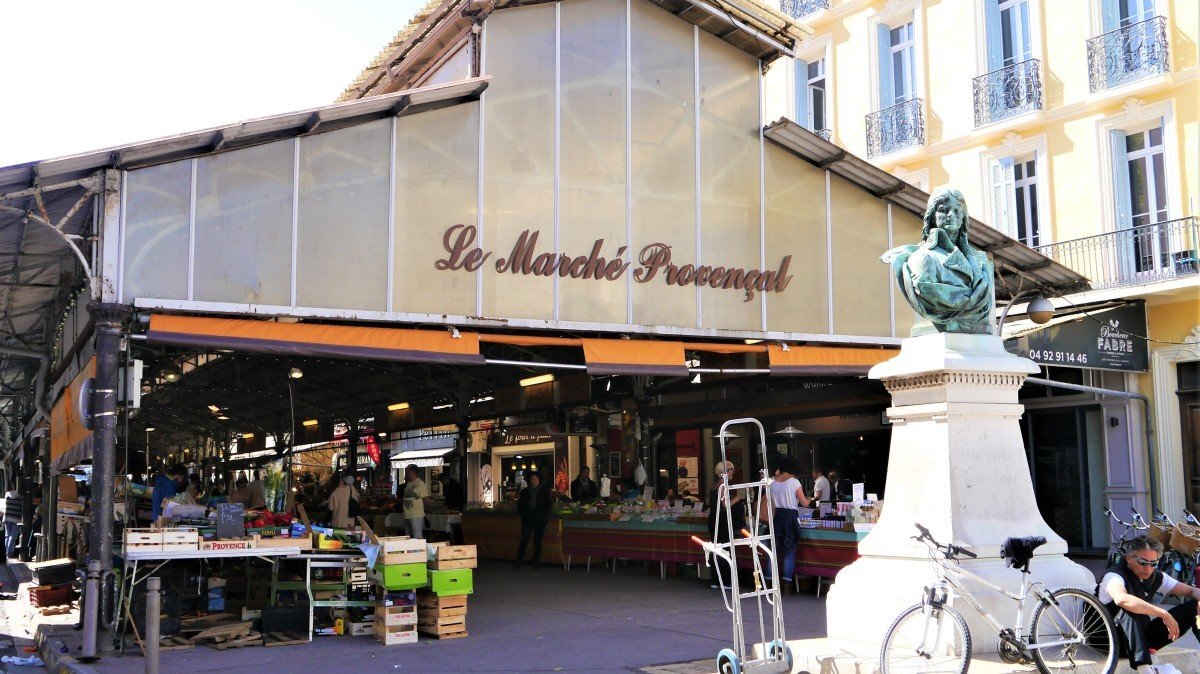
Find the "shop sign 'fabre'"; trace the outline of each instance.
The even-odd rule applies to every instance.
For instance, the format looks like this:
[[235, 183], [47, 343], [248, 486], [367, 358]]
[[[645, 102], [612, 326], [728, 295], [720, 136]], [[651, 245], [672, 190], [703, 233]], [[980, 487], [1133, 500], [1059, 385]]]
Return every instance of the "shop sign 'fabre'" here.
[[1047, 365], [1141, 372], [1148, 371], [1148, 351], [1146, 341], [1146, 319], [1144, 303], [1134, 302], [1116, 308], [1080, 315], [1074, 320], [1051, 326], [1006, 342], [1007, 349], [1013, 353]]

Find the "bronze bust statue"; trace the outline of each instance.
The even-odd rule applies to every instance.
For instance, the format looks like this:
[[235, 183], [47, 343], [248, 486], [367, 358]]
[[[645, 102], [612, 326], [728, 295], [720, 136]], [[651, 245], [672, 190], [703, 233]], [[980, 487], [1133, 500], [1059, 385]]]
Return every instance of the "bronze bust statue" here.
[[941, 188], [931, 197], [923, 219], [922, 239], [919, 244], [895, 247], [885, 253], [880, 260], [889, 264], [902, 294], [922, 319], [912, 327], [911, 336], [917, 336], [937, 332], [977, 334], [991, 334], [995, 302], [994, 293], [994, 268], [984, 252], [971, 247], [968, 237], [969, 221], [965, 199], [957, 189]]

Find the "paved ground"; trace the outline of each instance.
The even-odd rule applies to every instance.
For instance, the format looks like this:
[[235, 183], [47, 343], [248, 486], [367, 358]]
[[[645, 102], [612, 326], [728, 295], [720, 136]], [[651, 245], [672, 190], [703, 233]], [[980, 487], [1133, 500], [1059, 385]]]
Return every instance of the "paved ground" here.
[[[636, 564], [620, 568], [615, 575], [600, 567], [587, 574], [581, 569], [546, 568], [535, 574], [527, 568], [514, 573], [508, 565], [487, 561], [476, 571], [475, 592], [469, 600], [468, 638], [440, 641], [423, 638], [419, 644], [383, 647], [369, 637], [326, 637], [302, 646], [266, 648], [257, 647], [220, 651], [205, 647], [162, 653], [160, 672], [217, 672], [301, 666], [310, 671], [415, 672], [629, 672], [660, 665], [672, 666], [651, 671], [675, 674], [714, 673], [716, 652], [731, 645], [731, 621], [718, 592], [697, 579], [670, 578], [663, 580]], [[785, 599], [785, 615], [789, 638], [824, 636], [824, 599], [804, 594]], [[141, 671], [145, 663], [134, 645], [132, 654], [105, 658], [91, 666], [104, 673]]]

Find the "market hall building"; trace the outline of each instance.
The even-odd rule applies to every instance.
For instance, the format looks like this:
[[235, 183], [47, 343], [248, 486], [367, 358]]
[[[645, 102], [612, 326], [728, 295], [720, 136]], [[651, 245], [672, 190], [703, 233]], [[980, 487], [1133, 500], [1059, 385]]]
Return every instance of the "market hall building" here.
[[[893, 354], [915, 320], [878, 256], [891, 246], [919, 240], [928, 195], [785, 119], [763, 124], [763, 71], [805, 37], [785, 16], [751, 2], [588, 0], [490, 6], [449, 0], [429, 6], [356, 84], [355, 100], [98, 152], [0, 169], [0, 235], [20, 267], [6, 317], [12, 336], [45, 352], [5, 346], [4, 386], [19, 392], [6, 407], [14, 442], [6, 464], [28, 495], [41, 488], [53, 505], [55, 474], [91, 461], [93, 520], [90, 555], [111, 564], [113, 510], [129, 521], [137, 510], [112, 501], [114, 474], [137, 476], [179, 462], [227, 487], [230, 471], [284, 459], [301, 471], [344, 465], [364, 468], [371, 494], [387, 495], [397, 466], [415, 462], [458, 475], [473, 506], [504, 502], [535, 466], [562, 492], [583, 466], [619, 485], [644, 473], [655, 497], [708, 494], [717, 450], [713, 435], [726, 419], [753, 416], [767, 424], [769, 450], [830, 471], [885, 498], [889, 395], [864, 373]], [[1086, 286], [1086, 279], [974, 220], [969, 235], [996, 263], [999, 302], [1025, 290], [1059, 294]], [[755, 474], [758, 445], [746, 428], [727, 444], [741, 476]], [[57, 531], [47, 526], [44, 543], [55, 550]]]

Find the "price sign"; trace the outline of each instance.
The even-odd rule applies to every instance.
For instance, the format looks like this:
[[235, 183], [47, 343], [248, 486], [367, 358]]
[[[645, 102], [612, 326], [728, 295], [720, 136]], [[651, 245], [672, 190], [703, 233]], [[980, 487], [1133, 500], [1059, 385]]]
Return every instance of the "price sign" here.
[[244, 523], [245, 507], [243, 503], [223, 503], [216, 506], [217, 518], [217, 527], [216, 538], [224, 539], [240, 538], [246, 536]]

